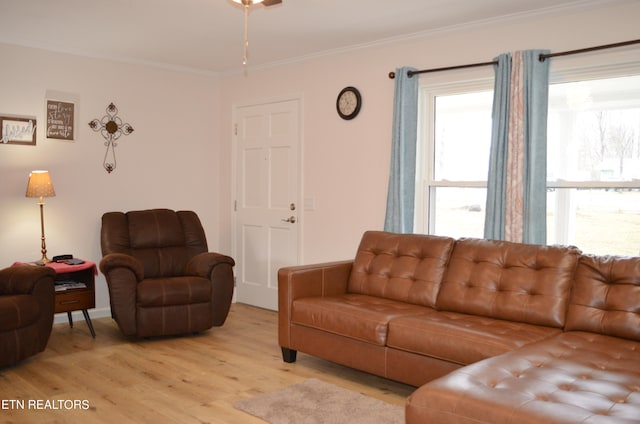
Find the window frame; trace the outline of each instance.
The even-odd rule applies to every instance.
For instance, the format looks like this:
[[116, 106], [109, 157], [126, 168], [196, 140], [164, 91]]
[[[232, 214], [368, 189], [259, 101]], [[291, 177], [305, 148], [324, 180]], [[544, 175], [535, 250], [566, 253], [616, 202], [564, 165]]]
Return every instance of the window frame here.
[[[439, 187], [470, 188], [487, 188], [487, 181], [435, 180], [435, 98], [444, 95], [454, 95], [482, 91], [493, 90], [494, 84], [493, 69], [489, 67], [463, 72], [455, 71], [444, 77], [430, 78], [424, 83], [422, 79], [419, 86], [418, 125], [418, 142], [416, 159], [420, 165], [416, 166], [416, 183], [414, 221], [414, 230], [419, 233], [433, 234], [435, 227], [435, 218], [436, 210], [430, 206], [435, 203], [435, 190]], [[453, 80], [457, 77], [463, 80]]]

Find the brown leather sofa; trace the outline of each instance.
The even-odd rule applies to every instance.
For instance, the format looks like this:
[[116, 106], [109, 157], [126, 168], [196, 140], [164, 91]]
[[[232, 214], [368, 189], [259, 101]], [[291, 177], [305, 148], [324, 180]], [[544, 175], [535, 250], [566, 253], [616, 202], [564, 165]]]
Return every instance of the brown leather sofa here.
[[55, 272], [52, 268], [31, 266], [11, 266], [0, 271], [0, 367], [11, 365], [31, 356], [43, 351], [46, 347], [51, 333], [54, 314], [54, 303], [55, 293], [54, 288]]
[[103, 257], [100, 263], [100, 269], [106, 277], [109, 291], [112, 316], [116, 321], [122, 333], [128, 336], [147, 337], [197, 333], [223, 324], [227, 317], [232, 299], [234, 283], [233, 272], [234, 261], [231, 257], [208, 251], [206, 237], [198, 216], [192, 211], [175, 211], [167, 209], [153, 209], [137, 211], [105, 213], [102, 217], [101, 242]]
[[354, 260], [284, 268], [279, 271], [279, 341], [285, 362], [293, 362], [299, 351], [419, 387], [406, 402], [406, 423], [451, 423], [638, 422], [640, 418], [640, 258], [630, 258], [584, 255], [575, 247], [532, 245], [472, 239], [459, 239], [422, 235], [403, 235], [372, 231], [364, 234]]

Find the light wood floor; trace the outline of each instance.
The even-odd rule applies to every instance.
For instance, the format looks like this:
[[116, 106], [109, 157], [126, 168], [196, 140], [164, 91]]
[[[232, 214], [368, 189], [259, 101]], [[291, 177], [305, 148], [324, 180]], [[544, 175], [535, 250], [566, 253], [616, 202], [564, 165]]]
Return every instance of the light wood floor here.
[[[12, 367], [0, 369], [0, 423], [155, 423], [264, 423], [258, 419], [233, 408], [234, 401], [279, 389], [309, 378], [317, 378], [400, 406], [415, 388], [343, 367], [300, 352], [296, 364], [287, 364], [282, 361], [277, 340], [277, 314], [273, 312], [234, 303], [225, 325], [198, 335], [148, 340], [124, 339], [111, 317], [92, 320], [97, 336], [92, 338], [84, 321], [76, 321], [73, 330], [66, 324], [55, 324], [47, 347], [45, 351]], [[74, 400], [88, 404], [88, 409], [68, 409]], [[24, 410], [12, 400], [25, 400]], [[28, 399], [40, 401], [29, 409]]]

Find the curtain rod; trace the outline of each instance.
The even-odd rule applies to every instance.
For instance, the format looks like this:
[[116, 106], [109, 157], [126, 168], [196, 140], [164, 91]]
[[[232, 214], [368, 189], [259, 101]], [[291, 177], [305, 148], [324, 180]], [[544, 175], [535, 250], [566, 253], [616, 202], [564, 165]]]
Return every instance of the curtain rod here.
[[[636, 44], [640, 44], [640, 39], [636, 39], [628, 41], [609, 44], [567, 51], [554, 53], [544, 54], [539, 54], [539, 61], [543, 61], [549, 58], [589, 52], [606, 49], [626, 46]], [[408, 71], [407, 74], [410, 77], [417, 74], [436, 72], [443, 71], [469, 68], [485, 66], [497, 64], [497, 61], [488, 61], [490, 62], [485, 62], [462, 65], [436, 68], [414, 71]], [[395, 72], [391, 71], [387, 76], [391, 79], [395, 79]]]

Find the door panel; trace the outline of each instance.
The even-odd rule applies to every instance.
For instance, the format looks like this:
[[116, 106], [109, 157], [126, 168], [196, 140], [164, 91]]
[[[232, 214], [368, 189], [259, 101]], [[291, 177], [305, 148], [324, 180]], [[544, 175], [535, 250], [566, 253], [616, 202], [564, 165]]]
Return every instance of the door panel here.
[[280, 267], [298, 264], [299, 250], [299, 143], [299, 100], [277, 102], [239, 107], [234, 110], [235, 131], [234, 129], [236, 182], [235, 204], [234, 247], [236, 261], [237, 301], [277, 311], [277, 272]]

